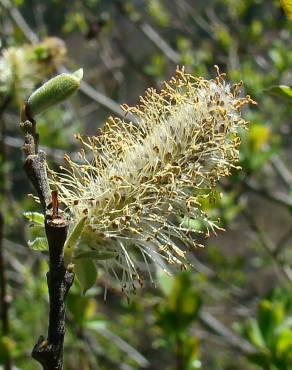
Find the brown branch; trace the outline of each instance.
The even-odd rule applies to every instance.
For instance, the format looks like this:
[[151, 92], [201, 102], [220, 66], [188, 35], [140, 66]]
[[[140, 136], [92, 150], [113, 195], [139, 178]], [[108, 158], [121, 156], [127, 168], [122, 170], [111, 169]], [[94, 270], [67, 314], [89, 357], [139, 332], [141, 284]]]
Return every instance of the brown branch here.
[[207, 329], [223, 338], [231, 347], [237, 350], [246, 355], [256, 354], [256, 349], [248, 342], [244, 339], [238, 336], [232, 331], [219, 321], [212, 315], [208, 311], [202, 310], [199, 314], [199, 320]]
[[242, 212], [250, 228], [255, 234], [258, 240], [266, 252], [270, 257], [274, 263], [278, 270], [289, 284], [292, 285], [292, 278], [291, 269], [288, 263], [283, 260], [280, 255], [276, 253], [276, 248], [274, 244], [271, 239], [269, 239], [265, 232], [263, 232], [256, 222], [254, 218], [251, 213], [244, 209]]
[[180, 61], [180, 54], [172, 48], [156, 30], [148, 23], [142, 20], [142, 17], [135, 8], [135, 13], [139, 16], [135, 17], [131, 17], [131, 16], [123, 1], [118, 1], [114, 3], [114, 4], [119, 12], [123, 15], [138, 28], [155, 47], [162, 52], [162, 53], [168, 60], [177, 65]]
[[[52, 192], [53, 198], [51, 195], [47, 177], [45, 153], [38, 150], [39, 138], [36, 128], [36, 123], [30, 116], [26, 105], [23, 111], [23, 115], [26, 120], [19, 125], [24, 133], [24, 144], [23, 149], [25, 156], [24, 168], [38, 195], [42, 206], [45, 217], [45, 229], [49, 247], [49, 271], [47, 274], [47, 281], [49, 293], [49, 304], [50, 308], [47, 340], [42, 336], [40, 336], [32, 351], [32, 357], [42, 365], [44, 370], [63, 370], [63, 346], [65, 331], [65, 299], [74, 279], [74, 273], [66, 268], [64, 264], [64, 244], [67, 236], [68, 228], [68, 222], [58, 207], [57, 193]], [[53, 203], [53, 207], [51, 207], [51, 198]], [[53, 210], [49, 211], [50, 206]]]
[[139, 28], [143, 33], [166, 57], [169, 60], [175, 64], [178, 64], [180, 61], [180, 56], [162, 37], [151, 25], [145, 22], [139, 22], [138, 25]]
[[287, 194], [280, 191], [272, 191], [258, 185], [251, 181], [244, 181], [244, 186], [250, 191], [261, 196], [262, 197], [266, 199], [274, 202], [278, 204], [289, 208], [292, 207], [292, 197]]
[[11, 18], [14, 22], [19, 28], [24, 35], [32, 44], [36, 44], [38, 42], [38, 38], [36, 35], [30, 28], [22, 16], [17, 7], [13, 6], [9, 0], [0, 0], [0, 4], [8, 13]]
[[274, 249], [273, 254], [274, 252], [275, 257], [278, 257], [283, 251], [287, 246], [288, 243], [292, 236], [292, 227], [290, 227], [287, 232], [284, 233], [277, 242]]
[[284, 184], [288, 190], [289, 191], [290, 191], [292, 184], [292, 175], [288, 168], [287, 168], [285, 164], [280, 157], [281, 156], [275, 155], [270, 159], [270, 161], [272, 166], [275, 171]]

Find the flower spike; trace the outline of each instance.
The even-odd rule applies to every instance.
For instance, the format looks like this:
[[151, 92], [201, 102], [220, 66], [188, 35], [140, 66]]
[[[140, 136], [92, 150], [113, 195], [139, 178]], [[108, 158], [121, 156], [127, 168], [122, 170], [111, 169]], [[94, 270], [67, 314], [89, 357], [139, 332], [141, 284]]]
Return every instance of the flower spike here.
[[86, 138], [76, 135], [85, 149], [81, 154], [82, 163], [75, 163], [67, 156], [68, 169], [60, 173], [52, 173], [51, 182], [58, 188], [60, 199], [67, 207], [75, 225], [84, 220], [84, 225], [75, 253], [79, 255], [81, 251], [93, 251], [92, 255], [106, 253], [111, 257], [96, 261], [107, 272], [120, 281], [125, 290], [135, 289], [135, 281], [141, 282], [144, 270], [153, 280], [153, 266], [158, 265], [165, 270], [171, 272], [170, 265], [179, 265], [183, 268], [187, 263], [187, 250], [200, 246], [195, 237], [202, 230], [195, 230], [189, 226], [192, 220], [199, 221], [204, 224], [208, 232], [218, 229], [216, 223], [208, 219], [200, 204], [201, 196], [210, 197], [218, 180], [222, 177], [229, 175], [232, 168], [237, 168], [239, 139], [238, 130], [246, 126], [247, 122], [241, 117], [240, 112], [245, 104], [254, 103], [250, 97], [238, 98], [238, 85], [231, 86], [224, 81], [224, 76], [218, 72], [218, 76], [212, 81], [194, 77], [183, 70], [177, 70], [176, 76], [166, 83], [161, 91], [150, 88], [140, 100], [140, 104], [134, 107], [123, 106], [124, 110], [135, 115], [138, 123], [129, 123], [118, 118], [110, 118], [96, 136]]

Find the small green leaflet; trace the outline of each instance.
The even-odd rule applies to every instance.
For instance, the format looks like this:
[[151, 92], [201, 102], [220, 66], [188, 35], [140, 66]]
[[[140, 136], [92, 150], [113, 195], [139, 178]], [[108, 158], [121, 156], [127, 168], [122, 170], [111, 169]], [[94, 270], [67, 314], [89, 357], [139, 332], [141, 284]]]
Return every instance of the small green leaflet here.
[[39, 225], [44, 226], [44, 215], [40, 213], [36, 212], [24, 212], [23, 215], [27, 220], [34, 223]]
[[97, 269], [95, 263], [89, 258], [83, 258], [78, 260], [74, 263], [75, 267], [74, 266], [74, 271], [79, 282], [81, 286], [83, 294], [85, 294], [87, 290], [91, 288], [96, 282], [97, 276]]
[[75, 256], [74, 257], [75, 260], [86, 258], [96, 259], [99, 260], [103, 260], [115, 258], [117, 255], [117, 253], [108, 251], [103, 251], [101, 252], [97, 250], [89, 250], [81, 252], [80, 252]]
[[87, 217], [83, 217], [75, 226], [70, 234], [67, 239], [64, 246], [64, 258], [65, 266], [66, 266], [71, 262], [73, 250], [83, 230]]
[[37, 237], [37, 238], [31, 241], [29, 239], [28, 244], [29, 248], [36, 251], [46, 251], [48, 250], [48, 246], [47, 239], [44, 237]]

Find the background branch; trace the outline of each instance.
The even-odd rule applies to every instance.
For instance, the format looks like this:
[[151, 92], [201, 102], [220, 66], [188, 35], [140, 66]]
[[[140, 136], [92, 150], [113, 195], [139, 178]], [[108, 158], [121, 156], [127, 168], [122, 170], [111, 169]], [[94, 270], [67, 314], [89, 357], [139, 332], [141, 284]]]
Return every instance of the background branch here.
[[290, 266], [282, 260], [281, 256], [277, 252], [277, 248], [271, 240], [264, 231], [260, 229], [251, 213], [245, 210], [242, 211], [242, 212], [246, 219], [250, 228], [255, 234], [258, 240], [263, 247], [266, 252], [272, 259], [279, 271], [288, 283], [292, 286], [292, 274]]
[[[104, 107], [108, 110], [115, 114], [127, 120], [135, 121], [135, 117], [129, 113], [126, 119], [124, 116], [124, 111], [120, 107], [120, 105], [113, 100], [108, 97], [100, 92], [84, 81], [82, 81], [80, 87], [80, 91], [90, 99]], [[12, 20], [19, 28], [29, 43], [34, 44], [39, 42], [39, 38], [37, 34], [32, 30], [22, 15], [17, 8], [12, 5], [8, 0], [0, 0], [0, 5], [5, 9]], [[61, 73], [69, 71], [63, 66], [57, 70]]]

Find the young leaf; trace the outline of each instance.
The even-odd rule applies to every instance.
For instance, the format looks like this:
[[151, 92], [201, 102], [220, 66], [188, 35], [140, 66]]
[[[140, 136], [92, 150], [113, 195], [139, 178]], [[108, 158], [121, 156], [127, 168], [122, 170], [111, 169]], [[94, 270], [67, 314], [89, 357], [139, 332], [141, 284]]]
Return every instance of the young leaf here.
[[84, 294], [85, 294], [87, 290], [91, 288], [96, 282], [97, 276], [97, 269], [95, 263], [89, 258], [83, 258], [76, 261], [74, 270], [77, 278], [81, 286], [83, 293]]
[[44, 215], [40, 213], [36, 212], [24, 212], [23, 215], [29, 221], [39, 225], [44, 226]]
[[265, 341], [262, 335], [262, 333], [260, 329], [259, 324], [257, 320], [253, 318], [252, 318], [247, 322], [245, 330], [246, 331], [246, 335], [251, 343], [258, 348], [264, 348], [265, 346]]
[[280, 85], [278, 86], [274, 86], [268, 89], [267, 92], [271, 95], [276, 96], [292, 101], [292, 86]]
[[38, 114], [44, 111], [50, 107], [59, 103], [60, 103], [68, 98], [77, 91], [80, 85], [81, 80], [83, 76], [83, 69], [80, 69], [75, 72], [71, 74], [67, 73], [63, 73], [51, 79], [45, 83], [32, 94], [27, 101], [27, 105], [26, 109], [28, 114], [32, 117], [34, 117]]
[[70, 262], [71, 262], [73, 250], [83, 230], [85, 223], [87, 217], [83, 217], [75, 226], [70, 234], [67, 239], [64, 246], [64, 261], [66, 267]]
[[29, 248], [36, 251], [46, 251], [48, 250], [48, 246], [47, 239], [44, 237], [39, 237], [31, 241], [29, 239], [28, 244]]

